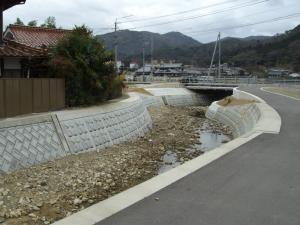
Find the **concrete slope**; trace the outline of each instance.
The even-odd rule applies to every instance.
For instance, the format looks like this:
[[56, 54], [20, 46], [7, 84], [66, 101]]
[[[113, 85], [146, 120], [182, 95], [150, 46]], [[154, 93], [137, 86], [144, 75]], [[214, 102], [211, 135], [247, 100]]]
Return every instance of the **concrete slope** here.
[[282, 126], [280, 135], [270, 134], [263, 134], [235, 150], [203, 168], [126, 209], [96, 224], [98, 225], [155, 225], [159, 224], [170, 225], [281, 225], [300, 225], [300, 134], [299, 130], [300, 124], [300, 102], [289, 98], [262, 92], [257, 89], [251, 89], [250, 92], [263, 98], [278, 111], [282, 118]]

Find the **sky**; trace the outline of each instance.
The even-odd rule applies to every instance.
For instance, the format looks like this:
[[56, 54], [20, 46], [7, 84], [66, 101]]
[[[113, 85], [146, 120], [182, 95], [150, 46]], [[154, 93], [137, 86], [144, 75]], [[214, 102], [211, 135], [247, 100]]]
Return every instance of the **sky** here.
[[[244, 37], [256, 35], [274, 35], [292, 29], [300, 24], [300, 1], [298, 0], [185, 0], [181, 1], [175, 0], [89, 0], [27, 0], [25, 5], [16, 6], [4, 12], [4, 24], [7, 25], [15, 22], [18, 16], [25, 24], [32, 20], [37, 20], [41, 25], [48, 16], [55, 16], [57, 25], [70, 30], [75, 25], [80, 25], [84, 24], [92, 28], [95, 34], [103, 34], [113, 31], [114, 21], [118, 21], [118, 29], [130, 29], [138, 31], [149, 31], [163, 34], [172, 31], [177, 31], [192, 37], [197, 40], [204, 43], [214, 41], [217, 37], [218, 30], [221, 32], [222, 37]], [[296, 17], [291, 18], [284, 20], [253, 25], [252, 26], [240, 27], [249, 24], [258, 23], [276, 18], [294, 14], [299, 13]]]

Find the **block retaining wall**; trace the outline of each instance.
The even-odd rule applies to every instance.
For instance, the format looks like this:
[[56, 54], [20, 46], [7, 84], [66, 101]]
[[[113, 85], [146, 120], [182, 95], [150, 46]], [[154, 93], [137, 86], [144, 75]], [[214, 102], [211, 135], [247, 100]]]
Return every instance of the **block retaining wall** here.
[[142, 136], [152, 127], [152, 121], [148, 111], [147, 107], [155, 105], [162, 105], [183, 106], [198, 105], [207, 103], [205, 98], [194, 94], [189, 95], [165, 96], [162, 97], [154, 96], [137, 96], [133, 101], [125, 102], [114, 107], [96, 107], [91, 110], [80, 110], [59, 112], [42, 116], [35, 116], [20, 118], [16, 118], [0, 121], [0, 172], [9, 172], [35, 165], [63, 157], [70, 154], [74, 154], [89, 151], [98, 150]]

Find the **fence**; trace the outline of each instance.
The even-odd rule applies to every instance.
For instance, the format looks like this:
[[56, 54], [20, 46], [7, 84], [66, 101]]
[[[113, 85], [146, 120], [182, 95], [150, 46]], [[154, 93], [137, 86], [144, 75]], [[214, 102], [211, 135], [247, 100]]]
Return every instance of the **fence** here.
[[0, 79], [0, 118], [11, 117], [25, 114], [45, 112], [62, 109], [65, 107], [65, 83], [64, 79], [54, 79], [50, 78], [36, 79]]

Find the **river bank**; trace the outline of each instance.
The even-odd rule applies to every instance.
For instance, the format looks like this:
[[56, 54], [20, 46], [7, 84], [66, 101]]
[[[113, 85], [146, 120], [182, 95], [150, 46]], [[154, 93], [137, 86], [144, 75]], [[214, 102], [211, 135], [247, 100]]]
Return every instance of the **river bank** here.
[[40, 165], [9, 174], [0, 175], [0, 223], [8, 225], [25, 224], [49, 224], [114, 195], [140, 183], [202, 154], [201, 134], [210, 130], [215, 134], [224, 134], [230, 139], [232, 134], [229, 128], [223, 125], [205, 119], [205, 107], [170, 107], [162, 106], [160, 107], [150, 107], [149, 111], [153, 121], [153, 129], [143, 137], [129, 142], [96, 152], [90, 152], [77, 155], [68, 156], [62, 159]]

